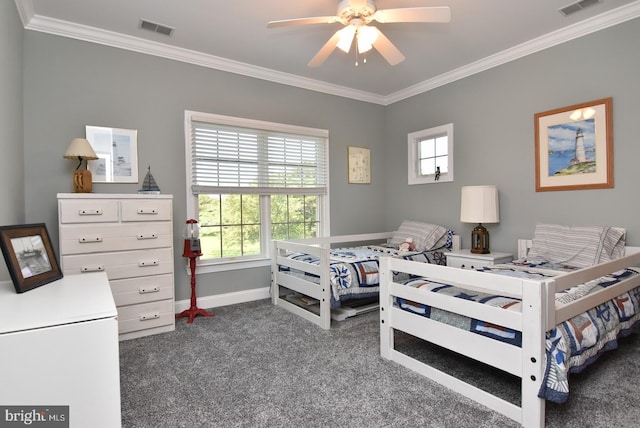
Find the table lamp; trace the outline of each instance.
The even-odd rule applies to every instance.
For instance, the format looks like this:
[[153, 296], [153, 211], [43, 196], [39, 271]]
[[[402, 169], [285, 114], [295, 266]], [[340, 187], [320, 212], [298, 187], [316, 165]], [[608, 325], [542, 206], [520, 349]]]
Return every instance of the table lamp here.
[[486, 185], [488, 186], [463, 186], [461, 192], [461, 213], [460, 218], [461, 222], [477, 223], [479, 224], [472, 230], [471, 253], [484, 254], [490, 253], [489, 242], [489, 233], [482, 223], [499, 223], [499, 205], [498, 190], [496, 186]]
[[73, 184], [74, 192], [79, 193], [92, 193], [92, 181], [91, 172], [87, 169], [80, 169], [82, 165], [82, 160], [94, 160], [99, 158], [87, 140], [83, 138], [74, 138], [71, 142], [63, 157], [69, 159], [79, 160], [79, 163], [73, 174]]

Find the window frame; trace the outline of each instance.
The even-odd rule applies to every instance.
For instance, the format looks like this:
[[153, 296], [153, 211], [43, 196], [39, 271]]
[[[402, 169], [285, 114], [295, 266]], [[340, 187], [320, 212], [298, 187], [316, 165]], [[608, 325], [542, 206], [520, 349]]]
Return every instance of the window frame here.
[[[448, 182], [454, 182], [454, 172], [453, 151], [454, 147], [453, 126], [452, 122], [447, 124], [438, 126], [414, 132], [408, 134], [408, 185], [425, 184]], [[422, 140], [444, 136], [442, 135], [447, 135], [448, 159], [448, 171], [440, 174], [439, 178], [436, 180], [435, 174], [423, 175], [420, 174], [419, 155], [419, 144]]]
[[[199, 211], [198, 194], [192, 191], [192, 176], [191, 125], [192, 121], [210, 122], [217, 125], [232, 126], [243, 128], [252, 128], [280, 133], [286, 133], [319, 137], [325, 140], [324, 145], [326, 160], [326, 194], [313, 194], [318, 197], [318, 228], [317, 233], [318, 237], [328, 236], [330, 228], [329, 215], [330, 211], [329, 200], [330, 189], [329, 184], [329, 134], [327, 130], [270, 122], [185, 110], [185, 154], [186, 176], [186, 197], [187, 219], [199, 219]], [[245, 256], [225, 258], [199, 258], [197, 266], [197, 273], [208, 273], [239, 269], [268, 266], [271, 264], [272, 250], [270, 196], [283, 192], [273, 192], [272, 194], [259, 196], [260, 216], [260, 254]], [[245, 193], [240, 191], [235, 194], [251, 194], [250, 190]], [[185, 264], [186, 272], [190, 273], [187, 262]], [[230, 194], [222, 191], [217, 194]]]

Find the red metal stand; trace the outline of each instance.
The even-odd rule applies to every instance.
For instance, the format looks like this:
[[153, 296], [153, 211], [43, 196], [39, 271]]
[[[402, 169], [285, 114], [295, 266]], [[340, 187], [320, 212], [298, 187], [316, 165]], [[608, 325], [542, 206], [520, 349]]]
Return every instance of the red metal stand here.
[[196, 262], [197, 256], [191, 257], [190, 255], [189, 259], [189, 263], [191, 274], [191, 293], [190, 308], [181, 312], [179, 315], [176, 315], [176, 319], [182, 318], [188, 315], [188, 319], [187, 323], [191, 324], [196, 316], [199, 315], [206, 317], [210, 317], [216, 315], [208, 312], [206, 310], [198, 308], [196, 298], [196, 278], [195, 274], [196, 268]]

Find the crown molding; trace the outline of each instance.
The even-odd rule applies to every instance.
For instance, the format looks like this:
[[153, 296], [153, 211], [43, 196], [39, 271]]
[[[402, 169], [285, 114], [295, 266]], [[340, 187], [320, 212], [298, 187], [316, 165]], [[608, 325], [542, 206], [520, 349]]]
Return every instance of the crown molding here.
[[249, 64], [195, 51], [166, 45], [148, 40], [60, 20], [36, 15], [33, 6], [32, 0], [14, 0], [25, 29], [42, 32], [169, 59], [286, 85], [328, 94], [386, 106], [445, 85], [554, 46], [633, 19], [640, 16], [640, 0], [631, 3], [529, 41], [411, 86], [387, 96], [353, 89]]
[[640, 16], [640, 0], [631, 3], [594, 17], [550, 33], [508, 49], [427, 80], [385, 97], [383, 105], [388, 105], [434, 89], [481, 72], [563, 43], [636, 18]]

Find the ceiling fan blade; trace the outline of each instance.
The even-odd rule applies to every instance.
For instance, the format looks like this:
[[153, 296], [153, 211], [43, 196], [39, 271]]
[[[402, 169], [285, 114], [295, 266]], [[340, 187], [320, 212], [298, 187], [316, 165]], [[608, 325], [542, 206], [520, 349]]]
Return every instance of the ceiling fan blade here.
[[382, 23], [413, 22], [448, 23], [451, 18], [450, 8], [445, 6], [441, 7], [418, 7], [408, 8], [386, 9], [376, 11], [372, 18], [372, 19]]
[[266, 27], [271, 28], [289, 26], [305, 25], [314, 24], [329, 24], [339, 22], [339, 18], [336, 16], [324, 16], [322, 17], [316, 17], [298, 18], [282, 20], [272, 21], [271, 20]]
[[329, 56], [335, 49], [340, 38], [339, 30], [337, 31], [325, 44], [319, 51], [311, 60], [308, 64], [309, 67], [316, 67], [322, 65]]
[[373, 43], [373, 47], [386, 59], [389, 64], [393, 66], [405, 60], [404, 56], [391, 42], [380, 30], [375, 27], [370, 27], [376, 29], [378, 36]]

